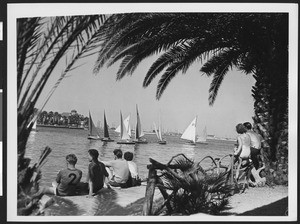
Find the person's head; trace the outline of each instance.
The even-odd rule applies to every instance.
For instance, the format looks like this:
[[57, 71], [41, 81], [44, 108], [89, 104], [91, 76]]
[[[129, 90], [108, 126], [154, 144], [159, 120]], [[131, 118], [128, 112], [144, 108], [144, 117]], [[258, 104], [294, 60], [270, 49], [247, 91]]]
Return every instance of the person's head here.
[[89, 157], [89, 161], [96, 160], [98, 160], [99, 153], [98, 152], [96, 149], [91, 149], [89, 150], [88, 151]]
[[75, 165], [77, 162], [77, 158], [75, 154], [70, 154], [66, 156], [66, 160], [68, 164], [75, 166]]
[[124, 159], [128, 161], [132, 161], [133, 159], [133, 153], [131, 152], [125, 152], [124, 155]]
[[123, 154], [121, 149], [115, 149], [113, 152], [113, 153], [115, 156], [115, 157], [119, 159], [123, 157], [122, 156]]
[[242, 124], [249, 130], [253, 129], [252, 128], [252, 124], [250, 122], [246, 122]]
[[237, 133], [242, 134], [247, 132], [247, 130], [245, 126], [241, 123], [239, 123], [236, 127], [236, 129]]

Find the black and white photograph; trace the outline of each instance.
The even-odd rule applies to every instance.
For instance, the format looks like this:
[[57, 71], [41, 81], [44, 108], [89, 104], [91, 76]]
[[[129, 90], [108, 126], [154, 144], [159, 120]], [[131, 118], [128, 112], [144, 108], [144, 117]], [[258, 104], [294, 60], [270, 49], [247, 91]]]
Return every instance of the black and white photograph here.
[[297, 217], [297, 180], [297, 151], [297, 125], [298, 5], [289, 3], [184, 3], [32, 3], [14, 4], [7, 4], [7, 115], [7, 221], [237, 221], [295, 221]]

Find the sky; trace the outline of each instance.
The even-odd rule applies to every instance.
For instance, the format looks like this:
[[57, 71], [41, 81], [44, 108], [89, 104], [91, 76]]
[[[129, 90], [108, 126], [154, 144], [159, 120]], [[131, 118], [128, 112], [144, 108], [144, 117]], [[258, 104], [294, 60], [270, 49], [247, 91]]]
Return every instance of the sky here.
[[[182, 133], [194, 118], [198, 115], [198, 134], [206, 125], [208, 134], [224, 137], [236, 137], [235, 126], [239, 123], [251, 121], [254, 114], [254, 101], [251, 95], [251, 89], [255, 82], [254, 78], [234, 69], [228, 72], [224, 79], [215, 102], [213, 106], [209, 106], [208, 97], [208, 92], [212, 77], [208, 77], [200, 72], [201, 62], [196, 62], [189, 68], [185, 74], [179, 73], [171, 81], [159, 101], [155, 99], [156, 87], [161, 74], [156, 77], [146, 89], [142, 85], [145, 75], [153, 62], [157, 59], [159, 55], [153, 55], [142, 62], [131, 76], [126, 76], [120, 81], [116, 81], [116, 74], [119, 66], [119, 62], [108, 68], [104, 66], [97, 75], [93, 74], [93, 69], [97, 56], [95, 55], [78, 62], [75, 66], [85, 63], [78, 68], [68, 73], [68, 77], [63, 80], [43, 110], [62, 113], [69, 112], [74, 109], [80, 114], [88, 117], [89, 110], [96, 125], [99, 120], [102, 125], [104, 109], [109, 126], [117, 127], [120, 123], [120, 110], [124, 118], [131, 114], [131, 126], [134, 127], [136, 120], [136, 105], [138, 105], [143, 130], [148, 131], [153, 130], [153, 121], [157, 124], [160, 116], [163, 130]], [[47, 84], [36, 107], [39, 107], [65, 67], [66, 63], [62, 61], [57, 66]], [[51, 8], [51, 4], [46, 10], [42, 6], [36, 10], [38, 15], [42, 12], [44, 16], [55, 15], [67, 15], [64, 8]], [[139, 11], [141, 7], [134, 4], [130, 6], [126, 4], [130, 8], [118, 7], [109, 8], [108, 12], [129, 11]], [[84, 13], [80, 7], [68, 7], [70, 15], [76, 15]], [[98, 13], [105, 8], [105, 5], [95, 5], [98, 7], [90, 7], [87, 15], [92, 14], [93, 10]], [[185, 10], [186, 4], [176, 10], [195, 11], [192, 4]], [[165, 10], [167, 9], [156, 7], [154, 11]], [[215, 8], [207, 7], [206, 11], [210, 12]], [[33, 14], [31, 8], [27, 8]], [[202, 6], [201, 10], [206, 10]]]
[[[136, 120], [136, 105], [138, 105], [143, 130], [148, 131], [153, 129], [153, 121], [157, 124], [160, 115], [163, 130], [182, 133], [194, 118], [198, 115], [198, 133], [200, 133], [206, 125], [208, 134], [212, 134], [221, 137], [236, 137], [235, 127], [237, 123], [248, 121], [252, 122], [253, 110], [253, 98], [251, 95], [251, 89], [255, 82], [253, 77], [235, 70], [229, 71], [224, 79], [215, 102], [213, 106], [209, 106], [208, 99], [208, 91], [212, 78], [200, 73], [201, 63], [196, 61], [188, 70], [185, 74], [179, 73], [169, 84], [162, 96], [160, 100], [156, 100], [156, 87], [161, 74], [156, 77], [148, 87], [144, 88], [142, 85], [145, 75], [153, 62], [157, 59], [158, 55], [151, 56], [142, 62], [137, 68], [132, 76], [125, 76], [121, 81], [116, 81], [116, 75], [118, 68], [119, 62], [109, 68], [103, 67], [97, 75], [93, 74], [93, 67], [95, 63], [97, 55], [89, 57], [86, 61], [79, 61], [77, 65], [84, 63], [82, 66], [70, 72], [53, 94], [44, 109], [45, 111], [69, 112], [75, 108], [80, 115], [88, 116], [89, 110], [96, 125], [99, 120], [103, 125], [103, 114], [105, 109], [108, 124], [115, 127], [120, 124], [120, 110], [124, 118], [131, 114], [131, 126], [134, 127]], [[58, 76], [65, 67], [65, 63], [60, 63], [54, 71], [51, 79], [45, 89], [44, 94], [49, 92]], [[43, 94], [41, 99], [44, 99]]]

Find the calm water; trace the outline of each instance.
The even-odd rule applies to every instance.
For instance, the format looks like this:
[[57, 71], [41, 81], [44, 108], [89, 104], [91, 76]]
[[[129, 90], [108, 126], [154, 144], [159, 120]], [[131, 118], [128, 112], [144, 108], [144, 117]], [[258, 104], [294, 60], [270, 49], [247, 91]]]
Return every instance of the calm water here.
[[[100, 157], [99, 159], [105, 161], [113, 159], [113, 150], [116, 148], [120, 148], [123, 152], [130, 151], [134, 153], [134, 161], [138, 164], [139, 172], [141, 177], [147, 177], [148, 173], [146, 166], [149, 162], [149, 158], [152, 158], [162, 163], [167, 163], [171, 158], [173, 156], [179, 153], [183, 153], [188, 157], [192, 159], [196, 162], [208, 155], [214, 157], [222, 157], [232, 152], [234, 142], [217, 140], [209, 140], [209, 145], [201, 145], [201, 144], [194, 146], [186, 144], [179, 136], [164, 136], [167, 141], [167, 145], [159, 145], [155, 135], [149, 134], [144, 136], [149, 142], [148, 144], [132, 145], [119, 145], [114, 142], [103, 143], [101, 140], [88, 140], [87, 137], [88, 131], [84, 130], [42, 127], [38, 127], [38, 132], [32, 132], [28, 141], [26, 154], [28, 158], [32, 158], [32, 162], [37, 162], [42, 150], [48, 145], [52, 150], [51, 154], [48, 156], [48, 160], [42, 169], [42, 177], [41, 184], [45, 184], [51, 186], [51, 182], [55, 180], [58, 171], [66, 167], [65, 158], [66, 155], [72, 153], [76, 154], [78, 161], [76, 166], [83, 171], [83, 180], [87, 179], [86, 178], [88, 163], [88, 149], [94, 148], [98, 150]], [[116, 140], [118, 139], [118, 134], [111, 130], [111, 137]], [[206, 164], [210, 164], [208, 160]]]

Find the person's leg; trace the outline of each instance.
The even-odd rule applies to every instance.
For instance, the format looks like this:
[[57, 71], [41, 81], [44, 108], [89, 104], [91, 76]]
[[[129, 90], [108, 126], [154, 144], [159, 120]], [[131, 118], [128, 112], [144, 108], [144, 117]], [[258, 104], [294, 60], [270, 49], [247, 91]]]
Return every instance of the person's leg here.
[[111, 170], [107, 167], [106, 166], [106, 170], [109, 175], [108, 178], [109, 181], [112, 180], [113, 175]]
[[242, 158], [239, 157], [238, 160], [238, 164], [236, 172], [236, 177], [235, 178], [237, 182], [239, 176], [239, 172], [242, 162]]
[[255, 148], [251, 147], [250, 150], [251, 148], [251, 152], [250, 156], [252, 161], [255, 168], [256, 169], [260, 168], [259, 167], [258, 154], [259, 150]]
[[52, 187], [42, 186], [44, 187], [40, 187], [39, 191], [32, 196], [32, 200], [36, 198], [40, 198], [41, 196], [45, 194], [56, 195], [56, 188]]

